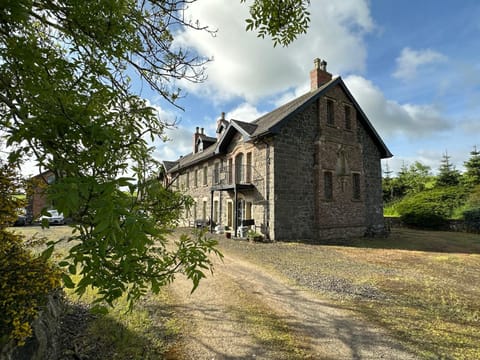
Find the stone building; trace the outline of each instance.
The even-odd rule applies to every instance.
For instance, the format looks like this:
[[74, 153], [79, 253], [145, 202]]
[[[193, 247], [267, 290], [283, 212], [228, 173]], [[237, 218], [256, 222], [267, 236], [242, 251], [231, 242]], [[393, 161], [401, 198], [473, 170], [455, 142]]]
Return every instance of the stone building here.
[[392, 155], [340, 77], [333, 78], [326, 68], [326, 62], [315, 59], [314, 68], [310, 73], [311, 91], [251, 122], [245, 122], [234, 119], [226, 120], [224, 114], [217, 122], [216, 137], [207, 136], [202, 129], [197, 128], [193, 136], [192, 152], [174, 161], [163, 162], [167, 183], [192, 196], [196, 205], [183, 217], [184, 225], [193, 225], [195, 220], [200, 219], [227, 226], [236, 234], [242, 225], [247, 225], [273, 240], [298, 240], [319, 241], [323, 239], [358, 236], [368, 233], [382, 232], [384, 228], [381, 181], [381, 159]]

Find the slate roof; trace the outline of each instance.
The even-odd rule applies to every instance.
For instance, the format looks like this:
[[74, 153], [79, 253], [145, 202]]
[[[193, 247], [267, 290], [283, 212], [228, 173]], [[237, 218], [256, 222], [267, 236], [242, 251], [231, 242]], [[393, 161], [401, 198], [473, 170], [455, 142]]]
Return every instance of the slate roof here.
[[322, 96], [331, 88], [337, 85], [341, 87], [360, 114], [359, 120], [379, 148], [382, 158], [388, 158], [393, 156], [380, 137], [355, 99], [346, 86], [341, 77], [336, 77], [322, 86], [301, 96], [266, 114], [253, 122], [257, 127], [251, 137], [254, 139], [269, 134], [276, 134], [287, 121], [295, 116], [299, 112], [303, 111], [305, 108]]
[[210, 143], [214, 143], [218, 140], [217, 139], [216, 137], [212, 137], [202, 134], [200, 134], [198, 138], [202, 140], [202, 142]]
[[181, 158], [177, 162], [177, 166], [171, 170], [175, 171], [187, 166], [214, 156], [218, 154], [218, 150], [224, 141], [229, 142], [232, 137], [233, 127], [243, 135], [246, 140], [253, 140], [271, 134], [275, 134], [279, 132], [282, 126], [296, 115], [297, 113], [302, 111], [314, 101], [321, 97], [331, 88], [338, 85], [343, 89], [347, 96], [353, 103], [360, 115], [359, 120], [369, 134], [380, 150], [381, 158], [388, 158], [393, 156], [380, 137], [367, 117], [346, 86], [341, 77], [336, 77], [314, 91], [310, 91], [249, 123], [232, 119], [228, 128], [218, 142], [214, 138], [217, 145], [211, 145], [202, 152], [194, 154], [191, 153]]
[[245, 122], [237, 120], [232, 119], [231, 122], [238, 125], [238, 127], [239, 127], [244, 130], [247, 134], [252, 135], [255, 131], [257, 129], [258, 125], [254, 123]]
[[322, 93], [325, 89], [329, 87], [333, 81], [333, 80], [314, 91], [311, 91], [289, 102], [253, 121], [252, 124], [257, 125], [256, 129], [252, 136], [257, 137], [264, 135], [271, 132], [280, 122], [289, 116], [295, 113], [304, 105], [314, 98], [320, 97], [318, 95]]
[[194, 154], [190, 153], [180, 158], [176, 161], [176, 165], [166, 172], [175, 172], [181, 169], [199, 162], [210, 158], [215, 156], [215, 147], [216, 146], [212, 145], [200, 152]]

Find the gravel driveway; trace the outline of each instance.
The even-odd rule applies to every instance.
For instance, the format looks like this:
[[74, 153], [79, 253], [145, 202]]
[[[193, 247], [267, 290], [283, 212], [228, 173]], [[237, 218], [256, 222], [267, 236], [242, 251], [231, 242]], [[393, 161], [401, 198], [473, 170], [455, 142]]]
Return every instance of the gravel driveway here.
[[[215, 274], [202, 281], [200, 287], [190, 296], [191, 283], [184, 279], [178, 278], [170, 288], [177, 301], [176, 311], [184, 321], [188, 330], [181, 345], [183, 359], [361, 359], [412, 359], [416, 358], [380, 329], [356, 317], [354, 313], [334, 306], [326, 300], [311, 292], [291, 284], [283, 278], [264, 268], [247, 261], [241, 260], [229, 253], [227, 248], [223, 248], [225, 257], [223, 262], [216, 260]], [[252, 307], [248, 304], [255, 304], [255, 310], [262, 309], [264, 316], [268, 318], [274, 318], [290, 336], [289, 341], [265, 342], [265, 327], [252, 327], [250, 322], [245, 320]], [[264, 325], [269, 323], [262, 320]]]

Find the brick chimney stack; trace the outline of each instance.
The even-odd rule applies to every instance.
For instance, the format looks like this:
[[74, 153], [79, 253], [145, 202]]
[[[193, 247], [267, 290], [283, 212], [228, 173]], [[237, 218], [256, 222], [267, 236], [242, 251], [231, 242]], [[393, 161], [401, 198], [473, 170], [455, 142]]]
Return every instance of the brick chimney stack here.
[[311, 92], [317, 89], [326, 83], [332, 80], [332, 74], [326, 71], [327, 63], [325, 60], [321, 60], [317, 57], [314, 61], [314, 69], [310, 72], [311, 88]]
[[193, 152], [194, 154], [198, 152], [197, 143], [197, 141], [200, 135], [199, 128], [200, 127], [196, 127], [195, 134], [194, 132], [193, 139]]

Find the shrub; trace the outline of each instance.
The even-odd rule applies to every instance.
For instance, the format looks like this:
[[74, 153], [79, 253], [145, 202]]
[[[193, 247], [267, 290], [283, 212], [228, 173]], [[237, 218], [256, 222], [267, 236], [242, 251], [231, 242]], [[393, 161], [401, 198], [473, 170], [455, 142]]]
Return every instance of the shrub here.
[[60, 286], [60, 273], [42, 255], [35, 255], [25, 248], [21, 237], [5, 230], [0, 230], [0, 314], [0, 345], [6, 341], [13, 340], [20, 345], [24, 344], [25, 339], [32, 335], [31, 323], [38, 314], [39, 310], [45, 303], [48, 294]]
[[473, 209], [467, 210], [463, 212], [463, 216], [465, 221], [465, 225], [467, 229], [467, 231], [473, 232], [480, 233], [480, 208], [475, 208], [477, 209]]
[[0, 284], [0, 349], [7, 343], [12, 340], [21, 346], [32, 333], [31, 324], [46, 301], [47, 295], [54, 289], [60, 287], [60, 272], [47, 260], [50, 250], [39, 255], [33, 254], [26, 246], [22, 237], [9, 231], [7, 227], [12, 224], [16, 216], [16, 209], [22, 205], [20, 200], [13, 195], [18, 192], [19, 184], [16, 173], [12, 165], [0, 162]]
[[434, 229], [441, 229], [446, 226], [447, 222], [447, 218], [441, 215], [437, 214], [431, 212], [431, 209], [414, 209], [408, 212], [401, 216], [401, 220], [405, 225], [417, 227], [421, 228]]
[[473, 209], [480, 208], [480, 185], [476, 185], [478, 186], [473, 187], [469, 194], [466, 202], [466, 206], [470, 209]]
[[447, 220], [452, 214], [455, 209], [464, 203], [466, 196], [465, 190], [461, 187], [444, 187], [425, 191], [407, 197], [397, 204], [396, 209], [399, 213], [403, 222], [407, 225], [423, 228], [435, 229], [439, 229], [443, 227], [447, 224]]

